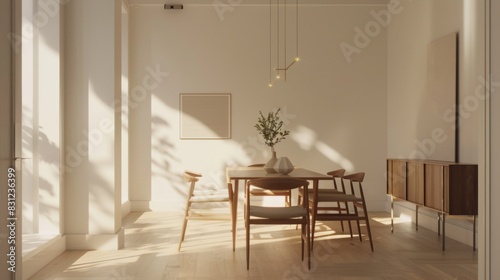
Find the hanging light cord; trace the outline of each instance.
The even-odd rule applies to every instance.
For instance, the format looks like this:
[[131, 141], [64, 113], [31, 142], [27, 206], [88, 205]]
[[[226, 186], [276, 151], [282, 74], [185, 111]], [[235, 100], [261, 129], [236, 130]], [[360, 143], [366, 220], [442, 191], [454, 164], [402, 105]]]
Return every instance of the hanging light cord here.
[[280, 66], [280, 54], [281, 56], [280, 47], [281, 43], [280, 32], [280, 0], [277, 0], [276, 5], [276, 58], [275, 75], [273, 78], [272, 55], [273, 42], [272, 29], [273, 31], [272, 22], [272, 0], [269, 0], [269, 50], [269, 66], [270, 64], [269, 75], [270, 80], [269, 83], [269, 87], [271, 87], [275, 80], [280, 79], [281, 70], [284, 72], [284, 76], [285, 82], [287, 77], [287, 71], [292, 65], [300, 60], [299, 53], [299, 23], [298, 0], [296, 0], [295, 6], [296, 8], [296, 55], [292, 62], [288, 65], [286, 61], [287, 59], [287, 0], [283, 0], [284, 4], [282, 5], [284, 9], [283, 14], [284, 27], [283, 28], [283, 67]]
[[269, 2], [269, 85], [271, 88], [272, 84], [272, 5], [271, 0]]
[[296, 58], [294, 59], [298, 60], [299, 58], [299, 19], [298, 4], [298, 0], [296, 0]]
[[[287, 0], [284, 0], [284, 66], [286, 66], [286, 62], [287, 44]], [[286, 82], [287, 71], [284, 71], [284, 76]]]
[[[280, 54], [279, 49], [280, 44], [279, 43], [280, 32], [279, 31], [279, 22], [280, 24], [279, 18], [279, 14], [280, 6], [279, 8], [280, 0], [277, 0], [277, 60], [276, 69], [278, 69], [280, 68], [279, 58]], [[279, 77], [279, 70], [277, 72], [277, 77]]]

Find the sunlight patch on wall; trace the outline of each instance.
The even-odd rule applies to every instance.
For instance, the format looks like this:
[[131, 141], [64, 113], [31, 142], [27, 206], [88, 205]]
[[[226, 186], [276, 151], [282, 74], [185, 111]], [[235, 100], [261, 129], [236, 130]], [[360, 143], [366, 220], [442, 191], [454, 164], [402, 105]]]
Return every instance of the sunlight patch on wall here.
[[302, 126], [298, 126], [296, 130], [294, 130], [292, 134], [290, 136], [299, 146], [301, 148], [304, 150], [311, 150], [313, 146], [316, 141], [317, 136], [315, 132], [312, 130], [306, 127]]
[[325, 143], [321, 142], [317, 142], [315, 146], [317, 150], [330, 160], [338, 164], [348, 172], [352, 172], [356, 169], [354, 169], [354, 164], [348, 159], [344, 157], [337, 151], [330, 146]]
[[[199, 183], [214, 185], [218, 188], [226, 188], [226, 177], [225, 170], [227, 166], [247, 164], [249, 160], [244, 147], [230, 140], [212, 139], [180, 139], [179, 131], [179, 110], [168, 105], [161, 95], [151, 94], [151, 101], [151, 148], [152, 196], [157, 200], [166, 200], [178, 202], [183, 206], [185, 199], [186, 185], [182, 178], [182, 174], [186, 169], [204, 174]], [[203, 121], [198, 121], [198, 126], [204, 126]], [[206, 125], [204, 129], [210, 129]]]
[[354, 164], [350, 160], [346, 158], [332, 147], [325, 143], [317, 140], [317, 134], [312, 130], [304, 126], [300, 126], [291, 133], [291, 138], [304, 150], [310, 150], [316, 148], [320, 153], [331, 161], [338, 164], [348, 172], [354, 172]]

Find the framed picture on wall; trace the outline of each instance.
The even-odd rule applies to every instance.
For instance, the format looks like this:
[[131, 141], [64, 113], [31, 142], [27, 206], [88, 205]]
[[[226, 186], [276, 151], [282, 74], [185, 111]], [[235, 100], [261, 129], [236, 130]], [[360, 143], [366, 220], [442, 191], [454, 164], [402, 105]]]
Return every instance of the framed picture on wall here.
[[458, 118], [456, 117], [458, 97], [458, 89], [457, 85], [458, 79], [458, 56], [458, 33], [452, 33], [431, 42], [428, 46], [427, 51], [427, 64], [426, 93], [423, 97], [422, 104], [426, 105], [421, 107], [421, 112], [416, 125], [418, 138], [415, 141], [418, 150], [422, 158], [438, 160], [453, 161], [459, 161], [458, 148], [458, 133], [459, 129]]
[[181, 93], [179, 100], [180, 124], [180, 139], [231, 139], [231, 94], [227, 93]]

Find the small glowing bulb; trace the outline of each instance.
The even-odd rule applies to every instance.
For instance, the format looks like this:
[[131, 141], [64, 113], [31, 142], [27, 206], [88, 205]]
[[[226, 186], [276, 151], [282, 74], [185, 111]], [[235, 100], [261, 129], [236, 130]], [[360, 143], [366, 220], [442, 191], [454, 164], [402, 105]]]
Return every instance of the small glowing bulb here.
[[300, 57], [295, 57], [295, 61], [297, 62], [300, 61]]
[[272, 83], [269, 83], [268, 86], [271, 87], [273, 86]]
[[280, 75], [278, 75], [277, 74], [276, 79], [280, 79]]

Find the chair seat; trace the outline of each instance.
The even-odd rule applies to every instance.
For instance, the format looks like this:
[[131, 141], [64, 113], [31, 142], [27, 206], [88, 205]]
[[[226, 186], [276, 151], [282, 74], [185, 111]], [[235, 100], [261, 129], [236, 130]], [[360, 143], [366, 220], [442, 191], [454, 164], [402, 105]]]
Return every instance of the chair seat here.
[[302, 216], [308, 215], [307, 210], [300, 206], [282, 207], [266, 207], [256, 206], [250, 205], [250, 216], [261, 217], [259, 218], [278, 219], [286, 219], [304, 217]]
[[[342, 191], [335, 189], [318, 189], [318, 193], [343, 193]], [[311, 188], [309, 191], [310, 194], [314, 192], [313, 191]]]
[[[325, 193], [332, 193], [336, 194], [339, 193], [343, 194], [343, 192], [339, 190], [335, 189], [328, 189], [322, 188], [324, 189], [318, 189], [318, 194]], [[314, 190], [312, 189], [308, 189], [309, 198], [310, 197], [312, 196]], [[299, 191], [301, 192], [299, 192], [301, 196], [303, 195], [302, 192], [302, 190]]]
[[229, 196], [228, 198], [227, 194], [207, 194], [209, 195], [204, 195], [192, 196], [189, 201], [194, 203], [199, 202], [228, 202], [229, 200]]
[[197, 196], [208, 195], [223, 195], [228, 196], [228, 194], [227, 190], [223, 189], [205, 189], [203, 190], [195, 190], [193, 191], [193, 195]]
[[[318, 193], [318, 202], [357, 202], [362, 201], [362, 199], [353, 195], [341, 193]], [[313, 201], [314, 198], [310, 197], [308, 200]]]
[[262, 195], [262, 196], [267, 195], [281, 195], [279, 196], [289, 195], [290, 191], [288, 190], [277, 190], [259, 189], [251, 189], [250, 192], [250, 194], [257, 196]]

